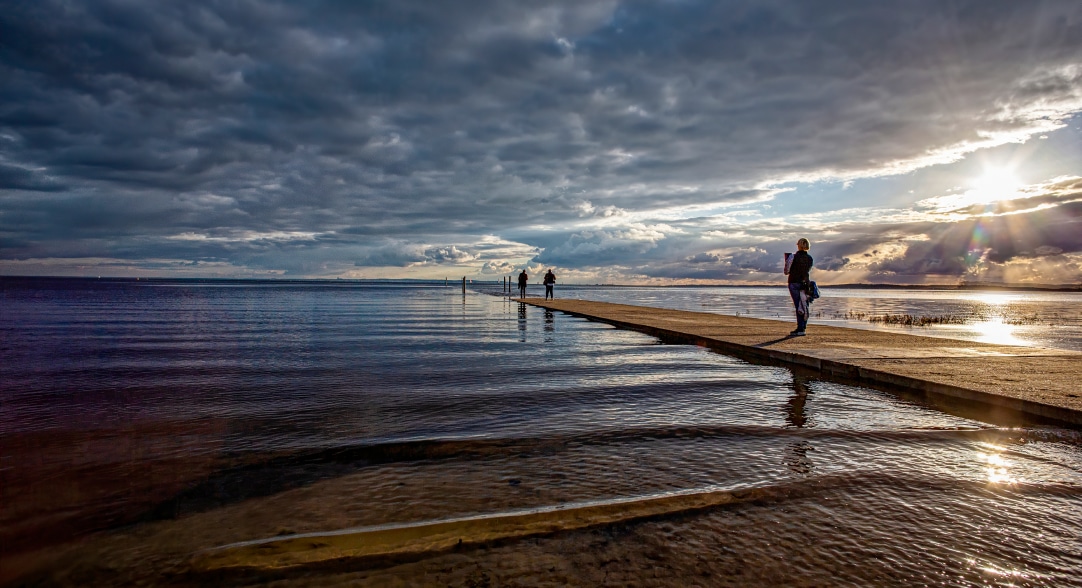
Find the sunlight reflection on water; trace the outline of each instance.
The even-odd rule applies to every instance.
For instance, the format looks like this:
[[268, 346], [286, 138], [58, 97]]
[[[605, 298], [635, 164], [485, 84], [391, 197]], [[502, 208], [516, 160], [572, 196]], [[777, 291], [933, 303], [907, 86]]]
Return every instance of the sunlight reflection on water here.
[[971, 328], [979, 334], [973, 340], [980, 342], [1005, 345], [1024, 346], [1032, 346], [1037, 344], [1033, 341], [1022, 338], [1016, 335], [1019, 330], [1019, 326], [1006, 323], [1002, 317], [996, 317], [990, 320], [973, 324]]
[[1007, 448], [987, 443], [981, 443], [981, 447], [990, 451], [986, 452], [978, 452], [977, 454], [979, 461], [986, 465], [986, 470], [989, 482], [996, 484], [1014, 484], [1020, 481], [1011, 475], [1009, 468], [1011, 464], [1001, 453]]

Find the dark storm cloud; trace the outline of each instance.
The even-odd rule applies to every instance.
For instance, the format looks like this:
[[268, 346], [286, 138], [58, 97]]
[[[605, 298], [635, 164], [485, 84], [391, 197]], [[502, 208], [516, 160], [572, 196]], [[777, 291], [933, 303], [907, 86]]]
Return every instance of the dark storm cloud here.
[[[977, 217], [949, 222], [884, 223], [871, 225], [845, 225], [844, 236], [824, 236], [817, 240], [813, 239], [817, 268], [822, 270], [859, 272], [862, 279], [873, 281], [898, 276], [915, 281], [928, 277], [961, 277], [985, 263], [996, 264], [1039, 261], [1044, 258], [1056, 258], [1063, 254], [1082, 254], [1082, 194], [1067, 192], [1056, 197], [1044, 196], [1036, 199], [1059, 201], [1059, 206], [1015, 214]], [[900, 252], [892, 253], [886, 251], [899, 242], [906, 244]]]
[[542, 264], [563, 266], [582, 265], [586, 259], [590, 266], [597, 267], [620, 264], [626, 259], [633, 258], [640, 264], [654, 256], [649, 253], [657, 247], [657, 242], [664, 238], [664, 234], [654, 231], [636, 228], [615, 230], [590, 230], [578, 232], [567, 237], [565, 241], [555, 246], [547, 248], [535, 259]]
[[985, 256], [988, 261], [1002, 263], [1020, 257], [1038, 257], [1049, 254], [1082, 252], [1082, 202], [1075, 202], [1052, 209], [1036, 211], [1028, 214], [981, 218], [938, 227], [932, 233], [932, 240], [911, 248], [903, 258], [882, 265], [877, 269], [908, 274], [923, 271], [922, 264], [936, 260], [939, 268], [935, 273], [951, 273], [959, 263], [964, 264], [974, 251]]
[[63, 191], [67, 188], [55, 180], [34, 172], [23, 167], [0, 164], [0, 189], [51, 192]]
[[704, 253], [699, 253], [687, 258], [686, 261], [692, 264], [711, 263], [715, 263], [722, 261], [722, 257], [716, 253], [712, 253], [702, 252]]
[[[595, 2], [472, 2], [467, 5], [421, 1], [292, 3], [252, 0], [151, 3], [43, 0], [13, 3], [0, 13], [0, 182], [5, 258], [137, 255], [216, 260], [318, 273], [339, 264], [400, 265], [462, 262], [474, 255], [464, 243], [475, 236], [525, 233], [531, 225], [559, 226], [588, 219], [688, 205], [736, 203], [763, 196], [759, 183], [791, 176], [858, 173], [978, 141], [990, 133], [1022, 131], [1078, 108], [1082, 9], [1074, 0], [875, 3], [857, 1]], [[526, 242], [546, 249], [540, 260], [570, 267], [674, 263], [706, 252], [692, 246], [696, 236], [632, 226], [567, 232], [565, 240]], [[265, 240], [264, 250], [252, 251], [258, 234], [317, 233], [313, 240]], [[390, 241], [440, 244], [421, 251], [386, 245]], [[777, 265], [776, 252], [768, 251], [760, 266]]]

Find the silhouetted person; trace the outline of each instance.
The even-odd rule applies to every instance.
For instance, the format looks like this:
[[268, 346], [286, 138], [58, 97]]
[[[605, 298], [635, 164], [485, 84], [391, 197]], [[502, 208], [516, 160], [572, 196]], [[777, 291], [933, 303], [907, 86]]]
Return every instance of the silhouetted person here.
[[806, 290], [807, 284], [810, 280], [810, 270], [813, 265], [813, 259], [808, 253], [810, 242], [805, 238], [800, 238], [797, 242], [797, 252], [790, 257], [787, 253], [785, 272], [788, 276], [788, 288], [795, 307], [797, 323], [797, 328], [789, 334], [793, 336], [804, 336], [809, 312]]
[[554, 299], [554, 293], [553, 291], [556, 280], [556, 277], [550, 268], [546, 274], [543, 279], [543, 283], [545, 287], [545, 299], [547, 300], [551, 298]]
[[526, 291], [528, 280], [528, 275], [524, 268], [518, 277], [518, 283], [520, 294], [520, 298], [526, 298]]

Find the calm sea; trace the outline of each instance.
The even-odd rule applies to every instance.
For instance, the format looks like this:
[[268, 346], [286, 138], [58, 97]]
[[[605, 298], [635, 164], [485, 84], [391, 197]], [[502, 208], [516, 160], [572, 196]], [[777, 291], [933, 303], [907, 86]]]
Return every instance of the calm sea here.
[[[523, 305], [498, 296], [500, 286], [427, 283], [127, 281], [3, 279], [0, 312], [0, 583], [36, 585], [438, 585], [442, 586], [607, 585], [1082, 585], [1082, 434], [1041, 423], [1003, 423], [885, 391], [856, 387], [791, 369], [757, 365], [692, 346], [664, 345], [649, 336]], [[619, 503], [628, 518], [401, 558], [330, 562], [288, 570], [207, 574], [191, 570], [192, 556], [207, 548], [280, 536], [454, 519]], [[1082, 298], [1079, 294], [824, 290], [813, 322], [1044, 346], [1081, 350]], [[789, 320], [784, 289], [557, 287], [556, 295]], [[727, 495], [726, 504], [635, 518], [637, 510], [657, 497]], [[890, 313], [966, 315], [966, 324], [924, 328], [876, 326], [867, 316]]]

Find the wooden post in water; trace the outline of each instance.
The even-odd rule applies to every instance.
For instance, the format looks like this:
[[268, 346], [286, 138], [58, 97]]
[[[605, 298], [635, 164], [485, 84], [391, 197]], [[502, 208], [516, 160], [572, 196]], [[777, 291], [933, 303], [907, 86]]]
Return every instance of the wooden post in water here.
[[463, 277], [462, 282], [462, 292], [464, 296], [466, 293], [466, 277]]

